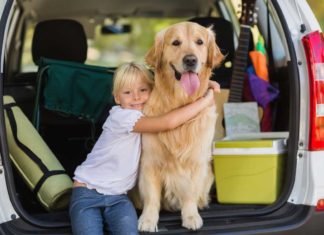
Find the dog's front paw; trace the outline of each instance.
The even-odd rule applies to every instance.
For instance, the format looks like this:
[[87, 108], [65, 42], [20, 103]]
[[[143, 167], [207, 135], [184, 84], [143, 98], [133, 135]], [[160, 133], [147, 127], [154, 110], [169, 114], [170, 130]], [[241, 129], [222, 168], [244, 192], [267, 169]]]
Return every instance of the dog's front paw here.
[[149, 216], [141, 215], [138, 222], [138, 229], [139, 231], [154, 232], [158, 232], [157, 224], [158, 222], [158, 217], [154, 216]]
[[182, 226], [191, 230], [196, 230], [202, 227], [203, 223], [203, 221], [200, 215], [198, 213], [193, 215], [187, 216], [183, 216], [182, 219]]

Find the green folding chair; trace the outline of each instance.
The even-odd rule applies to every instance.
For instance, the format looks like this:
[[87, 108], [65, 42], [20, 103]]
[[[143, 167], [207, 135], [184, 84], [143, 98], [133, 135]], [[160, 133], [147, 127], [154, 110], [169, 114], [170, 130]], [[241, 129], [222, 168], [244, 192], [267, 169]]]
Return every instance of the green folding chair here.
[[106, 108], [113, 105], [112, 86], [114, 69], [99, 66], [87, 65], [81, 63], [43, 58], [41, 58], [39, 62], [39, 67], [37, 77], [37, 89], [32, 123], [39, 132], [42, 121], [42, 108], [56, 112], [65, 116], [70, 116], [90, 122], [90, 124], [95, 125]]

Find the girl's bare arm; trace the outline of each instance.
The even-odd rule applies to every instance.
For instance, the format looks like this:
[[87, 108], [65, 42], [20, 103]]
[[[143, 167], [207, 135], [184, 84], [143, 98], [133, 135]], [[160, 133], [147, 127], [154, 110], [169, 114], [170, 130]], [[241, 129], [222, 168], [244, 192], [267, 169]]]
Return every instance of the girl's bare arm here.
[[150, 132], [150, 133], [170, 130], [175, 128], [181, 125], [187, 121], [193, 118], [204, 109], [209, 106], [214, 105], [214, 91], [209, 88], [205, 96], [192, 103], [176, 109], [169, 112], [163, 115], [155, 117], [147, 117], [143, 116], [137, 121], [134, 127], [133, 131], [142, 133], [145, 132]]

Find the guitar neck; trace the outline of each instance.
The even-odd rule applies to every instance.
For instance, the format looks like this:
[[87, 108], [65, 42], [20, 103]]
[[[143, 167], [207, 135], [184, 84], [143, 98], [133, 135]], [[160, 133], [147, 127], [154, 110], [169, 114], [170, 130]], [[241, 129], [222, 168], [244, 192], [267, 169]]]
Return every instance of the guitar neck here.
[[234, 60], [232, 77], [230, 87], [230, 91], [229, 98], [228, 102], [241, 102], [242, 100], [243, 88], [244, 82], [244, 78], [246, 71], [248, 55], [249, 50], [250, 38], [250, 26], [242, 25], [241, 24], [240, 30], [240, 34], [238, 42], [238, 47], [236, 51]]

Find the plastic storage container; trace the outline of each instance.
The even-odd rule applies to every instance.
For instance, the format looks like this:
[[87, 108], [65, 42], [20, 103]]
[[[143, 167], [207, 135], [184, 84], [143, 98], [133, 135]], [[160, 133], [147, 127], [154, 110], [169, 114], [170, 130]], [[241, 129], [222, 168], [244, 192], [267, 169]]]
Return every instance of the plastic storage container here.
[[228, 140], [215, 142], [213, 150], [215, 177], [218, 202], [223, 203], [250, 204], [271, 204], [276, 200], [280, 192], [286, 152], [286, 139], [260, 139], [258, 140]]

